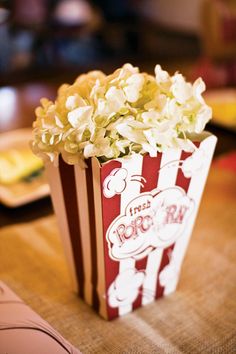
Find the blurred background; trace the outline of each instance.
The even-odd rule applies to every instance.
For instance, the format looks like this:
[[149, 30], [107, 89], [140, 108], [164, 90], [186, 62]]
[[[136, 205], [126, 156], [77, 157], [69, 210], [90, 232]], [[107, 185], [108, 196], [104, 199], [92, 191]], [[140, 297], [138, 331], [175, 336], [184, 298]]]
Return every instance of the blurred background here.
[[[236, 100], [235, 96], [236, 78], [236, 0], [121, 0], [117, 1], [97, 0], [0, 0], [0, 130], [4, 131], [14, 128], [31, 125], [34, 113], [34, 107], [38, 105], [41, 96], [55, 97], [57, 87], [63, 82], [72, 83], [80, 73], [93, 69], [100, 69], [108, 73], [127, 62], [140, 66], [140, 70], [152, 73], [156, 63], [160, 63], [164, 69], [174, 73], [177, 69], [191, 81], [201, 76], [207, 84], [209, 102], [214, 108], [214, 119], [212, 123], [232, 131], [236, 131]], [[12, 113], [10, 122], [10, 113], [6, 114], [8, 106], [12, 112], [13, 99], [16, 105], [17, 117]], [[226, 147], [231, 137], [227, 135], [225, 141]]]
[[[9, 149], [15, 148], [17, 139], [28, 144], [32, 123], [35, 118], [34, 113], [41, 97], [55, 99], [58, 86], [65, 82], [72, 83], [79, 74], [94, 69], [100, 69], [108, 74], [125, 63], [129, 62], [152, 74], [157, 63], [172, 74], [177, 70], [184, 74], [187, 79], [192, 81], [201, 76], [207, 84], [206, 101], [213, 109], [213, 118], [207, 129], [216, 134], [218, 138], [216, 157], [231, 154], [227, 158], [227, 168], [236, 170], [236, 19], [236, 0], [121, 0], [117, 1], [97, 0], [0, 0], [0, 134], [0, 151], [3, 155], [2, 163], [7, 159], [12, 167], [12, 158], [6, 157]], [[48, 188], [42, 193], [42, 182], [37, 182], [36, 188], [28, 178], [27, 182], [7, 186], [0, 183], [0, 203], [13, 207], [23, 204], [49, 193]], [[27, 132], [15, 132], [16, 129], [28, 128]], [[29, 215], [31, 208], [22, 214]], [[7, 220], [12, 219], [12, 213], [7, 216]], [[41, 188], [38, 194], [34, 192], [38, 187]], [[48, 210], [48, 201], [44, 207]]]
[[65, 78], [72, 79], [80, 72], [95, 68], [102, 68], [106, 73], [128, 61], [140, 66], [142, 70], [153, 71], [153, 65], [158, 62], [170, 71], [181, 70], [190, 80], [201, 74], [209, 87], [231, 86], [236, 84], [236, 0], [121, 0], [117, 1], [97, 0], [0, 0], [0, 85], [11, 84], [36, 80], [48, 80], [52, 78], [59, 82]]

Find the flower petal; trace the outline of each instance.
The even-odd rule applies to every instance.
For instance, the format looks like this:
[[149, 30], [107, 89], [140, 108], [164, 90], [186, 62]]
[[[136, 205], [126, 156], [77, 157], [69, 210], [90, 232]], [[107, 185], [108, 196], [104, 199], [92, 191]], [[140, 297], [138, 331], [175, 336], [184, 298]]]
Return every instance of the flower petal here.
[[80, 128], [79, 127], [82, 122], [84, 123], [88, 122], [92, 115], [93, 109], [93, 107], [91, 106], [86, 106], [82, 107], [79, 107], [68, 113], [68, 120], [72, 126], [72, 127], [76, 128]]

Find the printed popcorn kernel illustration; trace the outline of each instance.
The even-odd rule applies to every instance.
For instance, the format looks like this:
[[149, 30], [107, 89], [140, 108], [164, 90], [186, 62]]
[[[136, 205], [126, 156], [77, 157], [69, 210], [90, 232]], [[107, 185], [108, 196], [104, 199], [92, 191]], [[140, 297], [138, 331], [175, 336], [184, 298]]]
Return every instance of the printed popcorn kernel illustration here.
[[105, 178], [103, 185], [103, 192], [105, 197], [108, 198], [112, 198], [114, 195], [122, 193], [126, 187], [127, 182], [126, 181], [126, 180], [128, 173], [126, 169], [122, 168], [117, 168], [112, 170], [110, 174]]
[[176, 168], [181, 169], [185, 177], [186, 178], [190, 178], [194, 175], [202, 170], [205, 166], [205, 164], [207, 160], [207, 153], [204, 149], [200, 148], [195, 148], [194, 152], [187, 158], [184, 160], [175, 160], [171, 161], [164, 165], [159, 169], [158, 173], [160, 173], [162, 170], [167, 169], [171, 170], [172, 168]]
[[128, 269], [118, 275], [115, 280], [110, 286], [108, 290], [108, 301], [110, 306], [114, 308], [116, 307], [129, 305], [133, 303], [139, 294], [140, 288], [144, 281], [145, 276], [144, 272], [133, 269]]
[[163, 287], [164, 287], [171, 283], [176, 283], [179, 277], [179, 275], [180, 269], [176, 268], [175, 265], [170, 264], [172, 265], [167, 265], [161, 272], [159, 276], [160, 285]]
[[146, 184], [146, 180], [143, 176], [139, 175], [133, 175], [129, 177], [128, 176], [128, 171], [124, 168], [114, 168], [110, 173], [105, 179], [103, 183], [103, 193], [106, 198], [111, 198], [117, 194], [122, 194], [122, 192], [126, 189], [128, 181], [129, 182], [135, 182], [139, 183], [143, 188], [145, 182]]
[[159, 276], [160, 285], [164, 287], [171, 283], [176, 283], [179, 277], [180, 269], [179, 262], [172, 254], [169, 256], [170, 262], [167, 266], [166, 265], [160, 273]]
[[200, 171], [204, 167], [207, 157], [207, 156], [204, 150], [202, 149], [196, 149], [190, 157], [189, 157], [184, 161], [183, 162], [181, 167], [184, 175], [186, 178], [190, 178], [196, 173]]

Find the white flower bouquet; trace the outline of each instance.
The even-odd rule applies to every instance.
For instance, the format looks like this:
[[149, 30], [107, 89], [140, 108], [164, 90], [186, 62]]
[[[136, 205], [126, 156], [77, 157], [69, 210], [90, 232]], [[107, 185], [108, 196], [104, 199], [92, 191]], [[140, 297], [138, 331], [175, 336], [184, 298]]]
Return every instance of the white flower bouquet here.
[[97, 70], [78, 77], [72, 85], [61, 85], [56, 102], [41, 99], [42, 106], [37, 108], [32, 147], [35, 153], [44, 159], [51, 189], [51, 193], [65, 251], [75, 288], [81, 297], [106, 319], [111, 319], [129, 312], [175, 290], [179, 276], [181, 266], [191, 233], [210, 165], [216, 142], [216, 138], [203, 130], [211, 117], [211, 108], [207, 106], [202, 96], [206, 86], [200, 78], [192, 84], [188, 83], [181, 74], [177, 73], [171, 76], [158, 65], [155, 69], [155, 77], [141, 72], [130, 64], [125, 65], [108, 76]]
[[127, 64], [108, 76], [99, 71], [95, 71], [79, 76], [73, 85], [64, 85], [60, 87], [57, 100], [53, 103], [46, 99], [41, 100], [42, 107], [36, 109], [37, 118], [34, 124], [34, 139], [33, 146], [37, 152], [49, 157], [51, 161], [56, 160], [59, 154], [70, 164], [77, 163], [84, 159], [96, 156], [101, 162], [137, 153], [149, 153], [152, 157], [169, 148], [180, 148], [186, 151], [193, 151], [194, 146], [188, 136], [191, 133], [201, 134], [212, 115], [211, 109], [204, 101], [202, 94], [205, 89], [205, 84], [200, 78], [192, 85], [185, 81], [184, 77], [178, 73], [171, 76], [158, 65], [155, 68], [155, 77], [144, 73], [139, 73], [139, 69]]

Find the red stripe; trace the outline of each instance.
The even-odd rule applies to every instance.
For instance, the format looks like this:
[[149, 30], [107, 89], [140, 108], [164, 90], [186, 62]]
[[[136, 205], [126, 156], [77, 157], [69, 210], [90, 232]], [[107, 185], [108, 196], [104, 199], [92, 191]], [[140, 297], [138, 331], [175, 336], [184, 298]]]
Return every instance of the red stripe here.
[[[157, 187], [157, 183], [158, 179], [160, 166], [161, 162], [161, 158], [162, 154], [160, 153], [155, 157], [150, 157], [149, 155], [145, 155], [143, 158], [142, 175], [146, 180], [146, 181], [140, 191], [142, 193], [151, 191]], [[147, 255], [146, 257], [140, 260], [136, 261], [135, 266], [135, 268], [139, 271], [144, 271], [146, 270], [147, 262], [147, 257], [148, 259]], [[134, 301], [133, 306], [133, 310], [141, 306], [142, 302], [142, 288], [140, 288], [140, 292], [136, 300]]]
[[[121, 163], [117, 161], [110, 161], [104, 165], [101, 169], [101, 195], [102, 201], [103, 223], [103, 234], [104, 246], [105, 268], [105, 273], [106, 291], [106, 295], [109, 287], [119, 273], [119, 262], [114, 261], [110, 258], [108, 245], [106, 239], [106, 232], [108, 228], [112, 222], [120, 213], [120, 195], [116, 195], [111, 198], [106, 198], [103, 194], [103, 189], [102, 187], [104, 179], [108, 176], [113, 169], [121, 167]], [[113, 318], [118, 317], [118, 308], [110, 308], [107, 301], [107, 308], [108, 320]]]
[[92, 306], [97, 312], [99, 308], [99, 298], [97, 290], [98, 272], [97, 261], [98, 263], [96, 238], [97, 236], [96, 232], [95, 213], [94, 191], [93, 180], [93, 175], [91, 159], [87, 159], [87, 164], [88, 166], [85, 171], [86, 175], [86, 181], [88, 200], [89, 215], [90, 233], [91, 255], [91, 266], [92, 272], [90, 281], [92, 285]]
[[[162, 270], [170, 263], [170, 257], [175, 245], [175, 243], [164, 249], [162, 259], [159, 270], [158, 275], [158, 280], [156, 290], [156, 298], [162, 297], [164, 292], [164, 287], [161, 286], [159, 280], [159, 275]], [[181, 168], [179, 168], [176, 179], [175, 185], [180, 187], [184, 189], [187, 194], [189, 186], [191, 179], [192, 178], [186, 178], [183, 173]], [[192, 155], [192, 153], [182, 151], [180, 158], [183, 161]], [[196, 142], [194, 146], [199, 147], [200, 143]]]
[[146, 179], [146, 183], [144, 183], [144, 187], [141, 187], [141, 193], [151, 191], [157, 187], [158, 178], [159, 176], [159, 172], [161, 161], [162, 154], [160, 153], [155, 157], [151, 157], [148, 155], [144, 156], [143, 161], [142, 172], [142, 176]]
[[[188, 191], [189, 186], [191, 179], [192, 178], [186, 178], [183, 173], [181, 168], [180, 170], [179, 168], [178, 172], [175, 185], [181, 187], [185, 190], [186, 194]], [[180, 160], [184, 161], [186, 159], [192, 155], [193, 154], [188, 152], [182, 151], [180, 158]], [[198, 142], [196, 142], [195, 145], [197, 147], [199, 147], [200, 143]]]
[[[176, 180], [175, 185], [180, 187], [184, 189], [186, 193], [187, 193], [191, 179], [192, 178], [186, 178], [184, 175], [181, 168], [180, 170], [179, 168]], [[188, 152], [182, 151], [180, 158], [180, 160], [184, 161], [186, 159], [193, 154]]]
[[78, 209], [78, 202], [76, 194], [76, 186], [74, 170], [74, 166], [67, 164], [60, 156], [59, 162], [59, 166], [60, 178], [62, 186], [63, 194], [69, 231], [75, 267], [79, 288], [78, 292], [80, 297], [84, 298], [84, 285], [85, 273], [83, 259], [83, 255], [81, 235], [80, 224]]

